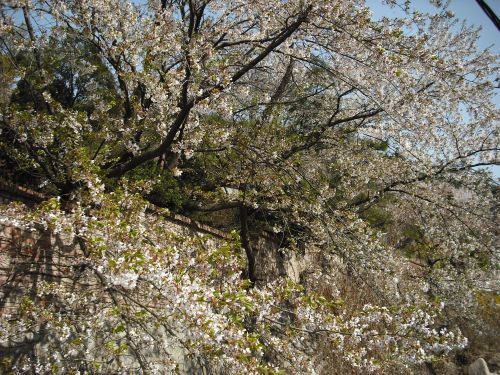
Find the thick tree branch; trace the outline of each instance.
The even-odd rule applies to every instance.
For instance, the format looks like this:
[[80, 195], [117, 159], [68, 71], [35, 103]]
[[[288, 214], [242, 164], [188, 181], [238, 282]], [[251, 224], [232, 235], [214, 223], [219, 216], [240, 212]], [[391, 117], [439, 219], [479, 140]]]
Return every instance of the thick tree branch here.
[[249, 238], [248, 223], [248, 215], [247, 208], [242, 204], [239, 211], [240, 215], [240, 230], [242, 246], [244, 248], [247, 258], [247, 276], [250, 281], [254, 284], [257, 280], [255, 274], [255, 257], [250, 242]]
[[119, 177], [128, 171], [133, 169], [143, 163], [160, 156], [166, 152], [171, 146], [179, 129], [186, 120], [195, 102], [190, 101], [178, 114], [169, 131], [165, 139], [157, 148], [143, 153], [135, 157], [123, 164], [119, 165], [112, 169], [107, 174], [108, 177]]

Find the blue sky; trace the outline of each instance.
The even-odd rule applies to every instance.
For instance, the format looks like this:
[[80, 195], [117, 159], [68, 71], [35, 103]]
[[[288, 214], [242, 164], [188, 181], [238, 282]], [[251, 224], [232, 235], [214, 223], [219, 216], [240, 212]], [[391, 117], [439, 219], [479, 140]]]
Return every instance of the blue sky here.
[[[500, 54], [500, 33], [490, 19], [486, 15], [475, 0], [451, 0], [449, 8], [459, 18], [465, 20], [470, 24], [483, 27], [479, 43], [480, 48], [485, 48], [493, 45], [493, 51]], [[402, 13], [383, 4], [381, 0], [365, 0], [372, 10], [375, 18], [379, 18], [383, 16], [387, 16], [402, 15]], [[424, 12], [435, 12], [436, 8], [429, 4], [428, 0], [413, 0], [412, 7]], [[500, 14], [500, 0], [486, 0], [488, 4], [498, 16]]]
[[[464, 20], [471, 25], [480, 26], [482, 29], [478, 43], [479, 48], [485, 48], [492, 47], [492, 52], [500, 55], [500, 32], [479, 6], [475, 0], [450, 0], [449, 9], [454, 12], [457, 18]], [[380, 18], [383, 16], [400, 16], [404, 14], [395, 8], [391, 8], [386, 5], [383, 5], [381, 0], [366, 0], [366, 2], [371, 9], [375, 18]], [[436, 8], [429, 4], [428, 0], [413, 0], [412, 7], [423, 12], [435, 12]], [[500, 17], [500, 0], [487, 0], [486, 2], [495, 13]], [[500, 166], [490, 167], [496, 180], [500, 182]], [[497, 89], [496, 97], [494, 101], [497, 107], [500, 108], [500, 90]]]

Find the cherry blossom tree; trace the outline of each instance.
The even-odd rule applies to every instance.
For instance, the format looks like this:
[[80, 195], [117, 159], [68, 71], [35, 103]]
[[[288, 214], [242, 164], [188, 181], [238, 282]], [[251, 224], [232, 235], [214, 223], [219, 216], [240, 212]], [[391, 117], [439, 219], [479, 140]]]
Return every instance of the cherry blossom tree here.
[[[186, 372], [189, 366], [215, 373], [331, 373], [333, 369], [365, 373], [436, 360], [467, 343], [459, 329], [478, 321], [482, 311], [477, 296], [484, 289], [499, 290], [492, 280], [498, 259], [495, 203], [497, 198], [487, 166], [498, 164], [498, 112], [493, 101], [499, 57], [476, 48], [479, 30], [460, 24], [444, 6], [436, 4], [436, 14], [424, 14], [396, 1], [388, 2], [403, 9], [405, 17], [375, 21], [362, 1], [249, 1], [185, 0], [167, 1], [86, 0], [10, 1], [2, 5], [0, 29], [3, 90], [0, 99], [0, 153], [7, 178], [53, 197], [33, 211], [15, 204], [2, 209], [2, 223], [38, 233], [48, 232], [78, 246], [79, 255], [63, 262], [56, 278], [45, 278], [36, 291], [20, 300], [18, 312], [2, 315], [0, 338], [6, 366], [18, 372], [105, 373], [126, 369], [144, 373]], [[284, 277], [260, 278], [254, 237], [256, 233], [267, 233], [279, 240], [279, 254], [307, 255], [310, 260], [297, 281]], [[233, 214], [232, 235], [220, 240], [179, 232], [163, 216], [167, 209], [195, 217], [220, 212]], [[16, 256], [21, 264], [34, 260], [20, 250]], [[45, 349], [35, 349], [34, 343], [44, 343]]]

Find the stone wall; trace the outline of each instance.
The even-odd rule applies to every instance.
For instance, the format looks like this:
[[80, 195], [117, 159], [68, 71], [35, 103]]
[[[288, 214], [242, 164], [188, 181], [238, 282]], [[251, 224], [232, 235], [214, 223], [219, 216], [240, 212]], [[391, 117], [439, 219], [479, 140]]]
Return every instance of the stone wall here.
[[37, 292], [37, 287], [41, 281], [58, 282], [65, 282], [66, 275], [70, 272], [70, 268], [74, 266], [83, 255], [77, 243], [72, 241], [69, 242], [60, 236], [55, 236], [45, 231], [28, 231], [13, 225], [0, 224], [0, 314], [6, 314], [15, 313], [17, 301], [24, 296], [35, 296]]

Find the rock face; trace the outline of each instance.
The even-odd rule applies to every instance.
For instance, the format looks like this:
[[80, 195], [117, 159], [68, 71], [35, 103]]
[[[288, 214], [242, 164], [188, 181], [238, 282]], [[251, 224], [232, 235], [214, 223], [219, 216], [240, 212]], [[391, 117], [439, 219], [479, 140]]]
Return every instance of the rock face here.
[[489, 370], [486, 362], [483, 358], [479, 358], [468, 367], [468, 374], [471, 375], [492, 375], [492, 374]]
[[441, 361], [431, 364], [429, 361], [427, 364], [427, 372], [424, 374], [447, 375], [462, 375], [463, 373], [460, 368], [454, 363], [450, 361]]
[[255, 275], [257, 280], [264, 284], [271, 282], [281, 277], [288, 277], [293, 281], [298, 283], [303, 272], [307, 270], [312, 261], [312, 255], [307, 251], [303, 251], [303, 255], [290, 250], [286, 251], [280, 248], [281, 244], [280, 240], [269, 235], [264, 235], [261, 233], [252, 233], [250, 240], [253, 253], [255, 260]]
[[491, 371], [495, 372], [499, 372], [500, 370], [500, 353], [496, 353], [487, 358], [487, 360], [488, 366]]

